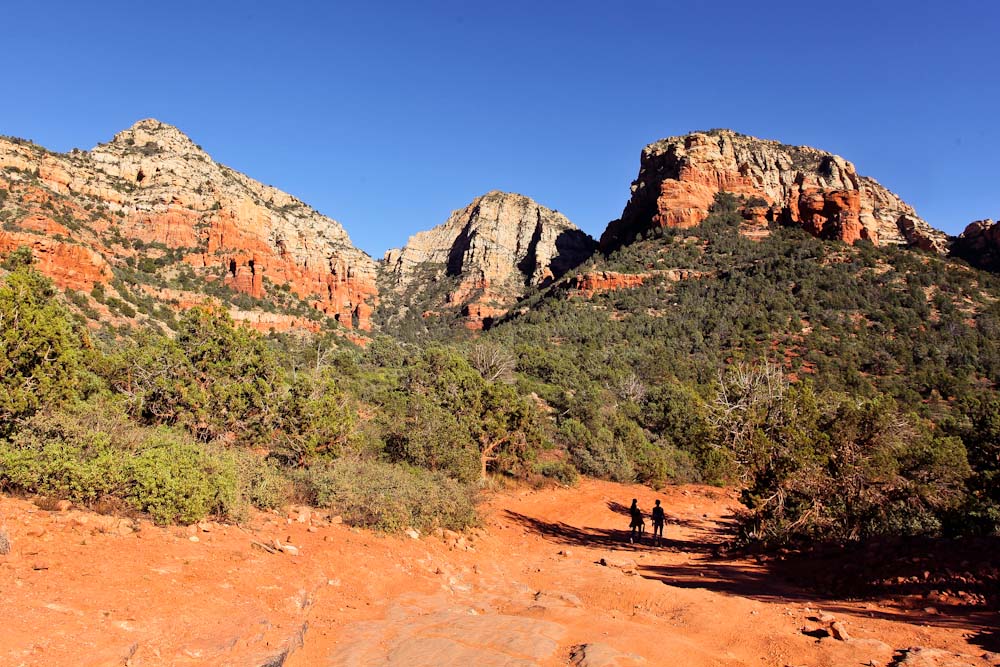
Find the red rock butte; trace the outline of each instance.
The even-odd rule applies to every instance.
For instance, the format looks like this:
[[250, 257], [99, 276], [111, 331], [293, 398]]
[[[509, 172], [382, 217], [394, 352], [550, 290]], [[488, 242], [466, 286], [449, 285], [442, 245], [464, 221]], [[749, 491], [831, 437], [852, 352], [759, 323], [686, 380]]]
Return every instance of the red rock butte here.
[[719, 192], [729, 192], [741, 198], [740, 211], [748, 222], [759, 226], [774, 222], [799, 226], [819, 237], [853, 243], [863, 238], [881, 244], [911, 245], [943, 253], [947, 237], [918, 217], [913, 209], [873, 179], [858, 175], [853, 165], [840, 157], [808, 147], [795, 147], [743, 135], [727, 130], [714, 130], [660, 140], [643, 149], [638, 179], [632, 183], [632, 195], [620, 219], [611, 223], [600, 239], [603, 248], [615, 248], [656, 227], [685, 228], [696, 226], [707, 217]]

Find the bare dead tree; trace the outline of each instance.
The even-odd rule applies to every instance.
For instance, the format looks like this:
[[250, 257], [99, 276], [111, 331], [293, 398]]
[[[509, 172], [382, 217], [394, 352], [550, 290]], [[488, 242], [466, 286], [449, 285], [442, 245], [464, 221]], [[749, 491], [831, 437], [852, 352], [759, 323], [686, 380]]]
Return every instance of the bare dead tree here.
[[745, 476], [751, 474], [759, 458], [768, 454], [757, 451], [754, 435], [759, 429], [780, 424], [784, 416], [781, 411], [785, 409], [783, 398], [788, 387], [788, 382], [779, 366], [770, 362], [758, 363], [740, 362], [723, 372], [719, 372], [718, 389], [709, 411], [709, 420], [720, 435], [719, 446], [731, 449]]
[[513, 374], [516, 369], [516, 361], [511, 353], [501, 346], [490, 343], [480, 343], [473, 347], [470, 360], [473, 367], [489, 382], [501, 381], [508, 382], [513, 381]]
[[646, 386], [638, 376], [634, 372], [630, 372], [629, 374], [618, 379], [614, 388], [619, 398], [623, 400], [631, 401], [638, 404], [643, 402], [647, 395], [648, 391]]

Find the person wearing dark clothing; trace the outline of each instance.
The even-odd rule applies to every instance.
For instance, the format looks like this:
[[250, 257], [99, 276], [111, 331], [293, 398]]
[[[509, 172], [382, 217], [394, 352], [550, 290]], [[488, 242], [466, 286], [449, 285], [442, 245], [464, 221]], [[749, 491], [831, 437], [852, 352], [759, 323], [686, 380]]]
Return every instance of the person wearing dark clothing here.
[[660, 499], [655, 501], [655, 506], [652, 511], [652, 520], [655, 540], [657, 545], [661, 543], [663, 536], [663, 531], [665, 520], [665, 513], [660, 503]]
[[637, 499], [633, 499], [629, 511], [631, 519], [630, 524], [631, 533], [630, 536], [630, 542], [634, 543], [637, 538], [641, 539], [641, 534], [644, 530], [644, 521], [642, 513], [637, 504]]

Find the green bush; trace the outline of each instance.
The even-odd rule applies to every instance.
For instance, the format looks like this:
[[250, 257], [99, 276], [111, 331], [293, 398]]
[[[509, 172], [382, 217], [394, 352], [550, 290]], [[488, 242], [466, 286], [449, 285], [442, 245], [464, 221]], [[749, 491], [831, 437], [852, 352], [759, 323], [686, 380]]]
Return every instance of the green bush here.
[[471, 525], [475, 519], [475, 509], [470, 489], [443, 475], [416, 468], [370, 460], [346, 458], [322, 463], [295, 472], [295, 478], [305, 498], [317, 506], [330, 508], [340, 513], [347, 523], [394, 533], [410, 526], [424, 531], [438, 527], [459, 530]]
[[292, 497], [293, 485], [285, 470], [274, 462], [253, 452], [242, 449], [233, 448], [228, 452], [233, 458], [236, 468], [237, 477], [243, 500], [241, 505], [252, 506], [262, 509], [277, 509], [286, 504]]
[[38, 409], [84, 396], [90, 384], [86, 367], [90, 344], [87, 334], [75, 321], [63, 305], [55, 297], [55, 289], [51, 281], [33, 269], [31, 252], [20, 247], [4, 260], [3, 267], [11, 271], [0, 288], [0, 436], [8, 433], [17, 420], [29, 417]]
[[137, 510], [148, 512], [156, 522], [194, 522], [210, 514], [232, 516], [239, 512], [244, 494], [241, 489], [234, 456], [192, 442], [185, 433], [164, 428], [144, 428], [130, 422], [118, 404], [100, 400], [69, 406], [64, 410], [38, 412], [8, 440], [0, 440], [0, 486], [25, 492], [38, 493], [89, 503], [105, 497], [119, 498]]
[[537, 463], [534, 467], [534, 472], [543, 476], [554, 480], [558, 483], [564, 486], [575, 486], [579, 480], [579, 473], [573, 465], [564, 461], [547, 461]]
[[192, 523], [212, 514], [231, 516], [240, 509], [240, 495], [235, 463], [232, 458], [222, 454], [209, 452], [178, 434], [161, 428], [154, 430], [142, 449], [129, 462], [130, 487], [126, 497], [135, 508], [149, 513], [157, 523]]

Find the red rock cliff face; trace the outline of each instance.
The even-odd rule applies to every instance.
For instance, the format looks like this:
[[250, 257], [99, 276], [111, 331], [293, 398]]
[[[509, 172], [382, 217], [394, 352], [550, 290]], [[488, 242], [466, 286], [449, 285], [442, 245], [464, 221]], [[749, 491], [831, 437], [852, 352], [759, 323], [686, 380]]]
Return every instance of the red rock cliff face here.
[[62, 284], [80, 289], [112, 279], [110, 265], [132, 254], [141, 259], [151, 245], [174, 252], [207, 280], [223, 280], [231, 289], [264, 299], [278, 285], [350, 328], [371, 329], [370, 315], [377, 299], [375, 261], [354, 247], [340, 223], [324, 216], [292, 196], [218, 164], [177, 129], [154, 120], [142, 120], [90, 152], [76, 151], [60, 156], [23, 141], [0, 139], [0, 188], [26, 196], [33, 187], [44, 205], [79, 221], [61, 242], [51, 233], [24, 225], [26, 219], [9, 220], [13, 230], [0, 240], [0, 250], [12, 244], [30, 245], [39, 257], [41, 268]]
[[633, 274], [608, 271], [602, 271], [576, 274], [568, 283], [569, 296], [581, 296], [589, 299], [598, 293], [639, 287], [648, 281], [654, 279], [658, 279], [674, 282], [699, 278], [707, 274], [703, 272], [684, 269], [670, 269], [666, 270], [651, 270], [647, 272]]
[[31, 249], [39, 270], [52, 278], [54, 283], [61, 288], [89, 292], [96, 284], [109, 282], [113, 277], [111, 268], [99, 253], [86, 247], [30, 233], [13, 233], [0, 231], [0, 255], [4, 255], [23, 246]]
[[609, 248], [633, 241], [634, 237], [656, 226], [682, 228], [697, 226], [707, 217], [718, 192], [730, 192], [743, 198], [742, 212], [750, 222], [761, 225], [773, 222], [799, 225], [819, 237], [853, 242], [864, 238], [876, 243], [908, 244], [944, 252], [947, 237], [916, 216], [914, 210], [874, 180], [858, 175], [852, 164], [837, 156], [807, 147], [792, 147], [723, 130], [668, 138], [647, 146], [642, 153], [639, 177], [632, 185], [632, 196], [620, 219], [611, 223], [601, 238], [602, 247]]

